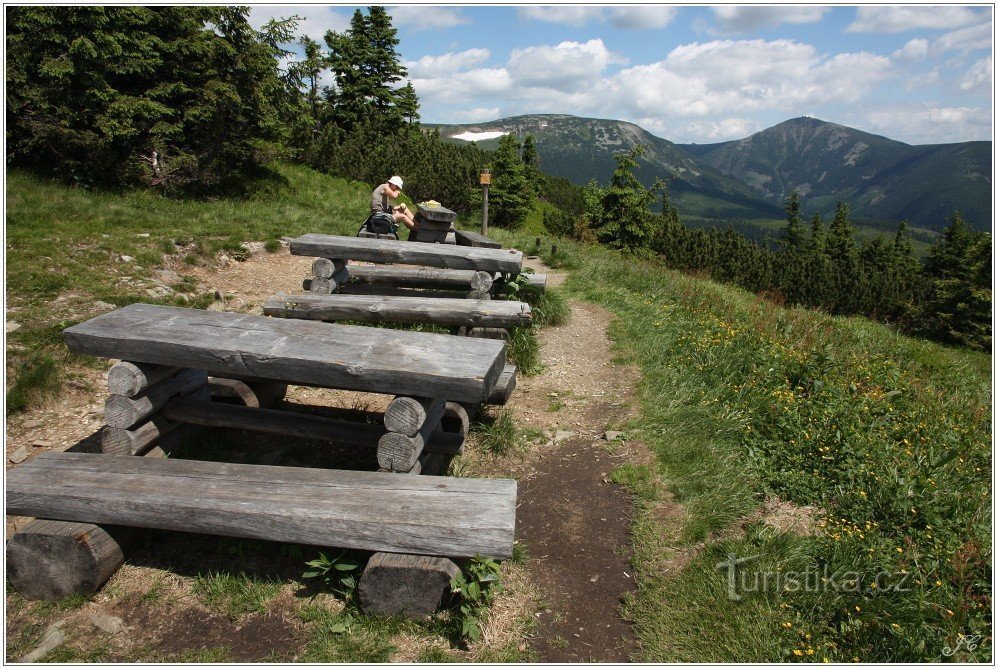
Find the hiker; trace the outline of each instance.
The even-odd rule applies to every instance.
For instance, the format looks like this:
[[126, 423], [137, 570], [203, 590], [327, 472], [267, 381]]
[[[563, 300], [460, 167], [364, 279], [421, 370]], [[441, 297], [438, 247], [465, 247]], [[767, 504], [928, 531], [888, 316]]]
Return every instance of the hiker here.
[[372, 215], [383, 212], [391, 213], [396, 223], [402, 223], [410, 230], [414, 230], [417, 226], [413, 212], [404, 204], [395, 205], [391, 204], [400, 195], [403, 184], [402, 178], [396, 175], [391, 177], [387, 182], [378, 186], [372, 193], [371, 208]]

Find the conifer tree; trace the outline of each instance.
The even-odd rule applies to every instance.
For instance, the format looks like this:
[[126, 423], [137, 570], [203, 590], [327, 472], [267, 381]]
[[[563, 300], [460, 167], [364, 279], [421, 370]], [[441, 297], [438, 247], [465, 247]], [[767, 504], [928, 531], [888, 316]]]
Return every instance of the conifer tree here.
[[531, 197], [532, 193], [526, 178], [520, 144], [515, 134], [509, 133], [501, 137], [492, 167], [492, 181], [489, 194], [491, 223], [501, 227], [515, 228], [524, 221], [532, 206]]
[[524, 139], [522, 150], [522, 158], [524, 165], [524, 171], [527, 181], [535, 196], [540, 194], [541, 180], [541, 173], [539, 167], [539, 157], [536, 148], [533, 136], [528, 133]]
[[601, 217], [596, 226], [596, 235], [601, 242], [613, 247], [633, 250], [648, 245], [654, 235], [654, 218], [648, 208], [655, 199], [655, 190], [645, 188], [633, 174], [633, 170], [638, 167], [637, 158], [644, 154], [644, 148], [639, 144], [630, 153], [614, 155], [617, 166], [603, 195]]
[[802, 208], [799, 193], [795, 190], [790, 193], [785, 202], [784, 209], [786, 213], [787, 226], [784, 228], [782, 241], [785, 250], [794, 253], [800, 250], [804, 247], [804, 226], [802, 216]]

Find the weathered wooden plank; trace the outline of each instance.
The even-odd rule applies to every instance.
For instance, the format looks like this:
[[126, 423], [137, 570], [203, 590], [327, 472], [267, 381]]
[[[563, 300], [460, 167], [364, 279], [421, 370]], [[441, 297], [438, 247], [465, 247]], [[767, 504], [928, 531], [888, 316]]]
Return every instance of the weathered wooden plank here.
[[494, 282], [493, 276], [487, 272], [477, 271], [473, 276], [470, 286], [472, 291], [488, 292], [492, 289]]
[[448, 558], [378, 552], [371, 556], [358, 584], [362, 611], [369, 615], [395, 616], [400, 615], [414, 619], [419, 619], [434, 613], [450, 590], [450, 581], [460, 573], [458, 566]]
[[455, 233], [457, 244], [461, 246], [489, 248], [497, 249], [501, 247], [500, 243], [481, 234], [470, 231], [456, 230]]
[[517, 366], [511, 363], [507, 363], [486, 404], [495, 405], [505, 405], [509, 400], [516, 387], [517, 375]]
[[428, 395], [461, 402], [485, 401], [506, 362], [504, 343], [426, 333], [342, 325], [294, 319], [282, 319], [227, 312], [217, 312], [136, 303], [67, 329], [64, 333], [69, 349], [75, 353], [193, 367], [220, 376], [250, 376], [289, 383], [393, 394]]
[[382, 234], [372, 233], [366, 230], [362, 230], [358, 232], [357, 237], [361, 238], [380, 239], [386, 239], [395, 240], [398, 238], [392, 234]]
[[99, 526], [85, 522], [70, 522], [44, 519], [32, 521], [8, 539], [6, 551], [7, 579], [18, 593], [30, 600], [56, 600], [75, 595], [90, 595], [98, 591], [124, 562], [124, 548], [138, 536], [140, 531], [131, 527]]
[[184, 369], [179, 367], [121, 361], [112, 366], [108, 373], [107, 383], [109, 393], [131, 397], [143, 392], [147, 388], [176, 375]]
[[[395, 287], [452, 289], [465, 291], [471, 288], [479, 271], [473, 270], [452, 270], [426, 267], [418, 268], [350, 265], [350, 284], [359, 283]], [[481, 272], [485, 277], [494, 278], [487, 272]], [[485, 281], [480, 277], [477, 281]], [[487, 289], [491, 289], [491, 282]]]
[[463, 325], [477, 327], [527, 327], [533, 322], [530, 305], [520, 302], [493, 300], [459, 300], [443, 298], [348, 295], [288, 295], [279, 293], [266, 301], [263, 306], [264, 314], [275, 317], [326, 321], [352, 321], [410, 323], [429, 323], [443, 325]]
[[312, 268], [312, 272], [315, 277], [322, 278], [331, 278], [346, 266], [346, 261], [323, 258], [317, 258], [313, 263]]
[[205, 371], [198, 369], [188, 369], [177, 375], [148, 388], [142, 394], [132, 397], [127, 397], [120, 395], [109, 395], [105, 403], [104, 415], [106, 424], [111, 427], [129, 428], [150, 417], [161, 408], [171, 397], [187, 395], [201, 391], [207, 384], [208, 376]]
[[427, 398], [417, 398], [406, 396], [398, 396], [391, 401], [384, 414], [384, 424], [387, 430], [413, 437], [427, 421], [435, 421], [438, 423], [444, 414], [447, 402], [441, 399]]
[[46, 453], [7, 472], [7, 513], [82, 522], [105, 523], [353, 549], [457, 557], [480, 555], [502, 558], [511, 558], [515, 523], [516, 481], [505, 479], [471, 479], [410, 476], [372, 472], [361, 472], [73, 453]]
[[310, 233], [292, 240], [290, 246], [291, 254], [381, 263], [391, 263], [421, 265], [454, 269], [468, 269], [517, 274], [521, 271], [523, 255], [520, 251], [485, 248], [454, 246], [443, 244], [416, 244], [398, 241], [335, 236]]
[[503, 328], [491, 327], [482, 327], [476, 326], [468, 329], [466, 333], [466, 337], [473, 338], [509, 341], [509, 331]]
[[[234, 405], [177, 398], [168, 402], [161, 412], [162, 416], [176, 423], [214, 427], [251, 430], [271, 434], [328, 442], [338, 445], [362, 448], [377, 448], [379, 440], [388, 430], [382, 425], [330, 418], [280, 410], [251, 408]], [[459, 434], [453, 429], [446, 431], [442, 429], [433, 432], [426, 446], [427, 451], [453, 455], [460, 454], [467, 433]]]
[[416, 205], [418, 216], [429, 221], [446, 223], [449, 230], [451, 224], [456, 220], [457, 214], [456, 212], [442, 206], [425, 206], [421, 204]]
[[446, 290], [399, 288], [376, 285], [348, 283], [339, 288], [338, 295], [358, 295], [392, 297], [415, 297], [441, 299], [467, 299], [467, 293]]

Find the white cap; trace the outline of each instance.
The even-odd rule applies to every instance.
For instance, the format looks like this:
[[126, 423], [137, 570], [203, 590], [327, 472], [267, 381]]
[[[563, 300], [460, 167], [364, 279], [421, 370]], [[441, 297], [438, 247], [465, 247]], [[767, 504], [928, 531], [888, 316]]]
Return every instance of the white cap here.
[[400, 177], [396, 175], [391, 177], [387, 182], [393, 185], [400, 189], [403, 187], [403, 181]]

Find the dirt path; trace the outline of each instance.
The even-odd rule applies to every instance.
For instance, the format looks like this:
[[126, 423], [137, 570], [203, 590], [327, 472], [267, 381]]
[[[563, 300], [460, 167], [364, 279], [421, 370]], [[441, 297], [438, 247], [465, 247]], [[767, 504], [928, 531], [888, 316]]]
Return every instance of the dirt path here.
[[[627, 420], [638, 370], [613, 364], [607, 330], [612, 314], [597, 306], [572, 300], [572, 316], [567, 324], [545, 329], [539, 334], [544, 373], [522, 380], [509, 406], [519, 427], [543, 429], [547, 438], [533, 446], [520, 471], [517, 537], [527, 548], [529, 572], [543, 599], [532, 644], [543, 662], [626, 662], [635, 649], [633, 633], [619, 615], [620, 599], [636, 589], [629, 564], [632, 500], [629, 494], [610, 480], [610, 472], [644, 448], [639, 445], [606, 440], [603, 435]], [[554, 284], [563, 277], [544, 268]]]

